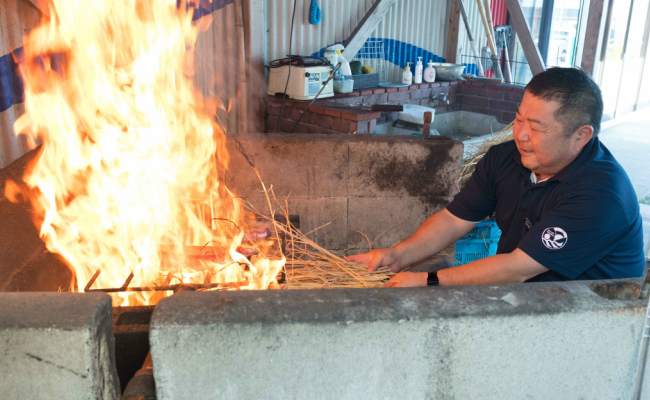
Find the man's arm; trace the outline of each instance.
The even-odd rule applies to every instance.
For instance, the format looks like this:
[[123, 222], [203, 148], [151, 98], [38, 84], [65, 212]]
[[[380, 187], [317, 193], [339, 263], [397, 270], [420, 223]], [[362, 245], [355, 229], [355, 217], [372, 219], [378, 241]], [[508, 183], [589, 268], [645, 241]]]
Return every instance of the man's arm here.
[[346, 257], [347, 261], [369, 264], [368, 271], [372, 272], [383, 266], [387, 266], [394, 272], [398, 272], [404, 268], [427, 257], [438, 253], [465, 235], [475, 227], [476, 223], [463, 220], [455, 216], [444, 208], [430, 217], [420, 226], [412, 236], [392, 248], [374, 250], [368, 253]]
[[[484, 284], [517, 283], [523, 282], [549, 270], [519, 249], [515, 249], [512, 253], [491, 256], [463, 265], [438, 271], [439, 285], [463, 285]], [[426, 286], [428, 273], [414, 273], [404, 272], [396, 275], [385, 285], [388, 287]]]

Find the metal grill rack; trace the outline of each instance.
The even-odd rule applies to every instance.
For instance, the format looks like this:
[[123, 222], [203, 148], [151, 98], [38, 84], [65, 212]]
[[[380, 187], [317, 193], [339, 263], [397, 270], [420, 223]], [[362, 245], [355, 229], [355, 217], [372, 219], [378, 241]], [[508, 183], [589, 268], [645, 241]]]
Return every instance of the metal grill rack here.
[[226, 283], [209, 283], [212, 277], [212, 273], [208, 271], [203, 284], [188, 284], [184, 283], [169, 285], [173, 277], [172, 273], [168, 274], [163, 284], [159, 286], [141, 287], [129, 287], [129, 285], [134, 276], [133, 272], [131, 272], [121, 287], [117, 288], [110, 288], [90, 289], [101, 272], [99, 268], [84, 288], [84, 292], [103, 292], [107, 293], [126, 292], [165, 291], [170, 291], [177, 292], [183, 290], [218, 289], [238, 289], [242, 286], [247, 286], [249, 281]]

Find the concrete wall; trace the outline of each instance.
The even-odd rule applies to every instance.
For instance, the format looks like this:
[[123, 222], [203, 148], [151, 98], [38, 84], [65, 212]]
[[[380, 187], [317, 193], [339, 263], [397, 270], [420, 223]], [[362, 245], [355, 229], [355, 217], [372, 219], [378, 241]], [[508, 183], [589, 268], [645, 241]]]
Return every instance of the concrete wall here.
[[105, 294], [39, 293], [0, 293], [0, 399], [116, 399], [120, 397], [119, 385], [115, 365], [111, 299]]
[[236, 194], [246, 198], [261, 212], [269, 212], [260, 182], [243, 154], [247, 154], [254, 162], [267, 188], [271, 187], [282, 205], [288, 196], [289, 212], [300, 215], [302, 232], [308, 232], [330, 222], [330, 225], [315, 232], [311, 237], [320, 245], [330, 249], [338, 250], [369, 245], [358, 232], [362, 231], [372, 240], [381, 236], [372, 247], [388, 247], [410, 236], [427, 217], [445, 207], [457, 192], [456, 181], [460, 175], [463, 148], [461, 142], [450, 140], [426, 141], [419, 137], [359, 135], [290, 135], [280, 134], [229, 138], [228, 145], [231, 161], [225, 177], [226, 186]]
[[[612, 281], [395, 289], [221, 292], [181, 293], [161, 301], [152, 316], [150, 337], [158, 399], [382, 399], [629, 399], [632, 395], [638, 348], [647, 300], [631, 300], [638, 291], [638, 281]], [[650, 398], [650, 392], [646, 390], [643, 398]]]

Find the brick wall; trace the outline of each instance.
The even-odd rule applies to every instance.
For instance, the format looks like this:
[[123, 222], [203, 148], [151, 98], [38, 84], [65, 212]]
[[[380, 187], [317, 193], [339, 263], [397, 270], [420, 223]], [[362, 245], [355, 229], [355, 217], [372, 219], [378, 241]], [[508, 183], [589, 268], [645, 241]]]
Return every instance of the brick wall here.
[[523, 86], [508, 84], [488, 84], [465, 81], [460, 81], [459, 98], [461, 105], [461, 110], [495, 116], [500, 122], [508, 123], [514, 121], [516, 111], [523, 97], [525, 90]]
[[[343, 105], [378, 104], [416, 104], [435, 108], [438, 115], [443, 113], [462, 110], [495, 116], [501, 122], [509, 123], [514, 120], [516, 110], [523, 96], [524, 90], [522, 86], [504, 84], [496, 85], [459, 81], [426, 83], [399, 88], [376, 88], [362, 89], [346, 94], [336, 93], [334, 97], [316, 101], [301, 119], [294, 132], [307, 133], [373, 133], [377, 124], [391, 122], [397, 119], [397, 112], [385, 112], [381, 113], [355, 108], [338, 108]], [[280, 127], [280, 132], [290, 132], [308, 105], [309, 101], [286, 100]], [[274, 96], [267, 96], [268, 132], [277, 131], [282, 100]], [[432, 96], [448, 93], [449, 105], [432, 102]]]

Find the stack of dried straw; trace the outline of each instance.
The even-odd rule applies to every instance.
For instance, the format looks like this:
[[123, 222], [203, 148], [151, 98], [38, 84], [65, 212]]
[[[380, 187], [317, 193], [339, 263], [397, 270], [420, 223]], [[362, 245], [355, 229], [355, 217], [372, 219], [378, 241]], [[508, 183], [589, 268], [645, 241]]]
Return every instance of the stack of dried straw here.
[[[286, 275], [286, 281], [278, 286], [283, 289], [313, 289], [381, 287], [395, 274], [385, 268], [381, 268], [375, 273], [367, 273], [367, 265], [348, 262], [338, 255], [321, 247], [306, 236], [315, 231], [303, 233], [292, 225], [290, 221], [287, 200], [283, 208], [274, 196], [272, 189], [264, 192], [271, 194], [268, 200], [271, 211], [271, 216], [260, 213], [249, 202], [248, 207], [258, 217], [273, 223], [278, 234], [284, 234], [286, 241], [287, 262], [285, 267]], [[284, 214], [286, 223], [279, 222], [273, 217], [278, 214]], [[277, 208], [271, 207], [271, 196], [277, 206]], [[329, 223], [316, 229], [321, 229]]]
[[461, 174], [459, 181], [459, 187], [463, 187], [469, 179], [478, 163], [492, 146], [508, 141], [513, 139], [513, 123], [511, 123], [500, 131], [491, 135], [490, 137], [486, 138], [482, 141], [475, 144], [468, 144], [465, 152]]

